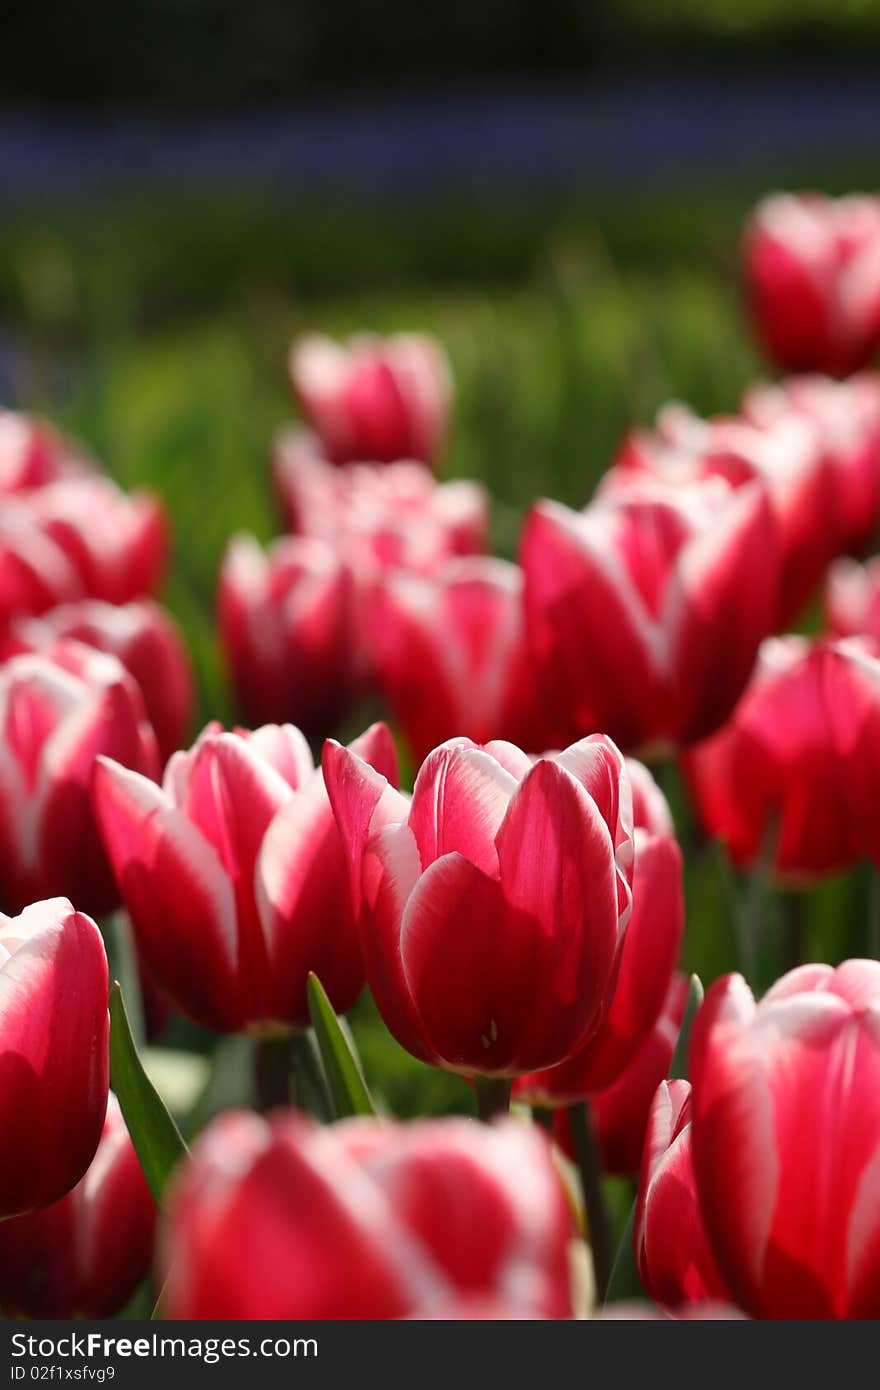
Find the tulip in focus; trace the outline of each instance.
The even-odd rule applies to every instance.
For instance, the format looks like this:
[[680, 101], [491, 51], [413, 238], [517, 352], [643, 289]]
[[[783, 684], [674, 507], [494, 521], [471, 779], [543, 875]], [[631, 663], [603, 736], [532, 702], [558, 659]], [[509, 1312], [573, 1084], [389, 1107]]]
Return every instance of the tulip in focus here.
[[613, 984], [631, 901], [632, 831], [630, 787], [622, 757], [609, 739], [596, 735], [534, 762], [515, 746], [497, 740], [481, 747], [466, 739], [452, 739], [428, 756], [417, 776], [411, 804], [351, 750], [328, 740], [323, 762], [328, 791], [349, 859], [367, 977], [378, 1008], [394, 1037], [417, 1058], [466, 1075], [508, 1077], [558, 1064], [584, 1044], [599, 1025]]
[[293, 344], [288, 365], [295, 393], [308, 425], [316, 432], [324, 457], [336, 464], [358, 461], [390, 463], [404, 458], [435, 464], [444, 446], [452, 395], [451, 373], [444, 349], [432, 336], [407, 333], [384, 337], [366, 334], [351, 337], [343, 346], [323, 334], [310, 333]]
[[182, 743], [190, 723], [195, 697], [194, 681], [190, 660], [179, 630], [168, 612], [148, 599], [117, 606], [100, 600], [84, 600], [53, 608], [40, 619], [21, 619], [13, 624], [5, 642], [0, 641], [3, 656], [30, 651], [50, 651], [57, 642], [74, 641], [116, 657], [134, 679], [140, 689], [148, 718], [155, 732], [163, 764]]
[[108, 971], [103, 941], [95, 923], [64, 899], [58, 898], [30, 905], [17, 917], [0, 916], [0, 1131], [6, 1136], [0, 1152], [0, 1233], [7, 1229], [3, 1220], [55, 1202], [79, 1182], [94, 1157], [100, 1138], [107, 1104], [109, 1060]]
[[880, 523], [880, 374], [865, 371], [843, 382], [819, 375], [792, 377], [776, 385], [758, 386], [746, 393], [742, 405], [744, 416], [765, 428], [793, 412], [814, 427], [823, 458], [832, 475], [833, 491], [831, 513], [834, 517], [835, 548], [839, 554], [860, 549], [877, 534]]
[[[229, 732], [210, 724], [190, 750], [176, 753], [168, 763], [162, 786], [106, 757], [96, 762], [93, 791], [95, 814], [145, 963], [182, 1011], [204, 1027], [221, 1032], [249, 1031], [260, 1036], [308, 1026], [307, 979], [310, 970], [318, 974], [338, 1014], [346, 1011], [359, 995], [364, 979], [343, 849], [320, 771], [315, 769], [305, 737], [292, 725]], [[355, 742], [349, 755], [369, 776], [396, 781], [396, 758], [386, 726], [376, 724]]]
[[804, 883], [850, 867], [868, 850], [865, 839], [876, 820], [876, 777], [880, 769], [880, 664], [856, 644], [827, 642], [793, 636], [765, 642], [756, 674], [728, 723], [715, 735], [690, 751], [685, 760], [686, 775], [705, 829], [723, 842], [734, 861], [743, 868], [755, 864], [763, 852], [770, 854], [771, 868], [787, 881]]
[[564, 1318], [571, 1315], [568, 1250], [573, 1233], [570, 1211], [542, 1133], [513, 1119], [485, 1127], [460, 1119], [425, 1120], [405, 1125], [359, 1118], [320, 1129], [295, 1113], [278, 1112], [268, 1121], [251, 1114], [227, 1112], [200, 1137], [174, 1184], [161, 1250], [161, 1274], [168, 1273], [163, 1302], [171, 1319], [322, 1319], [363, 1320], [458, 1316], [461, 1303], [472, 1307], [471, 1317], [494, 1317], [493, 1307], [515, 1305], [518, 1316]]
[[550, 500], [538, 503], [527, 521], [521, 548], [527, 627], [541, 687], [558, 714], [579, 730], [600, 727], [629, 751], [652, 750], [696, 741], [716, 729], [731, 712], [751, 673], [760, 641], [772, 630], [777, 616], [780, 567], [778, 532], [765, 489], [756, 483], [734, 490], [721, 477], [679, 486], [646, 478], [595, 501], [580, 514]]
[[734, 416], [702, 420], [687, 407], [673, 401], [659, 412], [654, 433], [635, 431], [628, 437], [601, 489], [604, 494], [625, 488], [645, 474], [679, 485], [713, 476], [724, 477], [735, 489], [756, 481], [765, 487], [778, 528], [782, 565], [778, 627], [784, 627], [797, 616], [814, 592], [834, 554], [837, 538], [828, 521], [836, 506], [836, 478], [821, 445], [817, 426], [792, 409], [759, 425]]
[[469, 479], [438, 483], [424, 464], [409, 460], [378, 467], [364, 462], [335, 467], [316, 455], [298, 434], [286, 431], [277, 438], [273, 453], [273, 473], [289, 529], [294, 533], [315, 537], [332, 545], [364, 583], [396, 568], [428, 575], [451, 556], [481, 553], [487, 549], [489, 501], [485, 488]]
[[569, 740], [559, 737], [540, 701], [526, 641], [522, 596], [522, 574], [517, 566], [496, 558], [475, 556], [446, 562], [431, 578], [402, 573], [389, 575], [374, 591], [370, 608], [371, 638], [377, 681], [405, 735], [414, 759], [419, 764], [433, 748], [453, 736], [464, 734], [479, 742], [501, 737], [537, 754]]
[[95, 756], [105, 754], [138, 772], [153, 774], [159, 766], [156, 745], [137, 686], [117, 659], [74, 642], [58, 643], [50, 655], [27, 654], [14, 657], [0, 667], [0, 907], [16, 913], [39, 898], [64, 894], [98, 917], [118, 906], [118, 897], [91, 809], [90, 782]]
[[32, 1318], [108, 1318], [122, 1309], [148, 1270], [152, 1253], [155, 1207], [114, 1095], [110, 1093], [100, 1142], [90, 1168], [76, 1186], [61, 1199], [41, 1209], [0, 1223], [0, 1305], [5, 1313]]
[[681, 1082], [662, 1088], [656, 1099], [642, 1173], [636, 1235], [640, 1271], [649, 1293], [667, 1305], [726, 1296], [753, 1317], [767, 1319], [876, 1319], [880, 1313], [880, 1241], [878, 1237], [877, 1154], [880, 1149], [880, 962], [851, 960], [838, 967], [805, 965], [787, 974], [757, 1004], [741, 976], [727, 976], [712, 986], [695, 1021], [690, 1050], [691, 1091]]
[[771, 360], [783, 371], [820, 372], [843, 378], [867, 364], [880, 344], [880, 199], [860, 194], [837, 198], [813, 194], [774, 194], [757, 204], [744, 234], [743, 261], [747, 295], [757, 335]]
[[250, 535], [238, 535], [231, 540], [222, 563], [218, 587], [218, 618], [221, 636], [237, 696], [248, 723], [292, 722], [312, 734], [321, 735], [336, 727], [355, 701], [364, 683], [363, 661], [355, 614], [353, 577], [349, 566], [322, 540], [293, 536], [275, 541], [264, 551]]

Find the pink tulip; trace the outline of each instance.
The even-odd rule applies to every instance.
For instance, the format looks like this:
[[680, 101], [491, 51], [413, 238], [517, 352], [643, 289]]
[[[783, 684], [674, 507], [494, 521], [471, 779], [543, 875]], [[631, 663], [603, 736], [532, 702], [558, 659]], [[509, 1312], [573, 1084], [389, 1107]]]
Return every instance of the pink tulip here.
[[645, 474], [679, 485], [715, 476], [724, 477], [736, 489], [758, 481], [765, 487], [778, 528], [782, 560], [779, 623], [782, 628], [798, 614], [814, 591], [834, 553], [836, 537], [827, 519], [836, 506], [835, 475], [821, 445], [817, 427], [792, 409], [759, 426], [734, 416], [703, 420], [679, 403], [668, 404], [658, 415], [655, 433], [637, 432], [629, 436], [601, 489], [603, 495], [629, 486]]
[[90, 778], [95, 757], [102, 752], [139, 771], [153, 773], [158, 767], [154, 733], [146, 720], [141, 693], [117, 659], [75, 643], [59, 643], [51, 657], [38, 654], [15, 656], [0, 668], [0, 905], [14, 912], [42, 897], [66, 894], [98, 917], [118, 905], [118, 899], [90, 806]]
[[0, 408], [0, 495], [25, 492], [85, 469], [86, 464], [75, 456], [72, 449], [48, 423], [38, 417], [15, 411]]
[[268, 1121], [246, 1113], [226, 1113], [199, 1140], [175, 1184], [162, 1245], [162, 1271], [169, 1271], [164, 1303], [170, 1318], [376, 1320], [411, 1316], [448, 1317], [460, 1299], [474, 1307], [505, 1301], [531, 1316], [562, 1318], [570, 1316], [568, 1246], [573, 1234], [571, 1216], [545, 1140], [537, 1130], [512, 1120], [482, 1127], [462, 1119], [426, 1120], [406, 1125], [352, 1119], [328, 1128], [314, 1127], [301, 1116], [281, 1112]]
[[757, 1005], [741, 976], [729, 975], [712, 986], [695, 1021], [690, 1051], [693, 1090], [678, 1082], [657, 1094], [642, 1174], [636, 1240], [642, 1277], [653, 1296], [667, 1305], [727, 1295], [753, 1317], [772, 1319], [875, 1319], [880, 1313], [880, 1253], [875, 1186], [880, 1141], [880, 962], [852, 960], [836, 968], [807, 964], [785, 975]]
[[444, 445], [452, 393], [452, 381], [447, 357], [439, 341], [427, 335], [398, 334], [385, 338], [363, 334], [341, 345], [321, 334], [310, 333], [293, 344], [288, 365], [297, 399], [309, 425], [316, 431], [325, 457], [333, 463], [360, 461], [390, 463], [400, 459], [415, 459], [434, 464]]
[[163, 763], [181, 745], [190, 723], [195, 697], [194, 682], [190, 659], [179, 630], [168, 612], [148, 599], [115, 606], [100, 600], [84, 600], [53, 608], [40, 619], [20, 619], [14, 623], [4, 643], [0, 638], [0, 649], [4, 656], [30, 651], [50, 651], [58, 641], [74, 641], [116, 657], [139, 686], [149, 720], [154, 729]]
[[[161, 786], [105, 757], [97, 760], [92, 798], [106, 848], [145, 962], [181, 1010], [203, 1026], [223, 1032], [251, 1031], [256, 1034], [308, 1026], [307, 975], [316, 971], [338, 1013], [346, 1012], [362, 990], [363, 974], [342, 845], [319, 770], [315, 770], [305, 737], [291, 725], [228, 733], [210, 724], [190, 751], [172, 756]], [[373, 776], [396, 778], [396, 758], [386, 727], [376, 724], [353, 745], [352, 757]]]
[[85, 1176], [68, 1194], [45, 1208], [0, 1223], [0, 1304], [6, 1313], [32, 1318], [113, 1317], [126, 1303], [149, 1268], [156, 1211], [114, 1094], [110, 1094], [98, 1150]]
[[632, 821], [629, 783], [623, 760], [611, 741], [597, 735], [534, 763], [514, 745], [496, 741], [481, 747], [466, 739], [452, 739], [428, 756], [417, 776], [411, 805], [350, 750], [328, 740], [323, 762], [329, 797], [345, 843], [360, 920], [362, 950], [371, 991], [390, 1031], [414, 1056], [465, 1074], [510, 1076], [558, 1064], [585, 1042], [600, 1022], [614, 978], [631, 902]]
[[75, 911], [67, 900], [58, 898], [28, 906], [18, 917], [0, 917], [0, 1128], [7, 1139], [0, 1152], [0, 1220], [55, 1202], [79, 1182], [91, 1162], [99, 1142], [108, 1096], [108, 973], [103, 941], [93, 920]]
[[876, 535], [880, 521], [880, 375], [864, 371], [844, 382], [821, 376], [792, 377], [778, 385], [753, 388], [743, 399], [743, 413], [756, 424], [766, 426], [794, 412], [812, 425], [833, 480], [833, 510], [836, 548], [843, 552], [860, 548]]
[[876, 817], [872, 809], [872, 770], [880, 771], [880, 664], [848, 643], [813, 643], [795, 636], [767, 641], [762, 649], [758, 671], [726, 726], [687, 755], [684, 768], [706, 831], [722, 841], [737, 864], [751, 866], [766, 851], [776, 872], [790, 881], [808, 881], [852, 866], [865, 851], [865, 836]]
[[323, 734], [337, 726], [357, 698], [364, 683], [364, 664], [355, 615], [354, 580], [350, 569], [323, 540], [295, 536], [273, 542], [264, 552], [251, 536], [239, 535], [230, 542], [223, 561], [218, 585], [218, 615], [220, 631], [239, 702], [250, 724], [292, 721], [310, 733]]
[[477, 556], [449, 561], [430, 578], [404, 574], [389, 575], [373, 592], [370, 613], [373, 655], [378, 683], [406, 736], [413, 757], [420, 763], [434, 747], [451, 737], [464, 733], [479, 742], [502, 737], [536, 753], [569, 740], [559, 738], [540, 702], [526, 641], [522, 597], [522, 574], [518, 567], [498, 559]]
[[836, 637], [862, 637], [880, 649], [880, 555], [861, 565], [849, 559], [839, 559], [830, 571], [825, 593], [825, 614], [828, 627]]
[[620, 956], [618, 976], [603, 1020], [588, 1042], [559, 1066], [518, 1079], [514, 1090], [517, 1097], [542, 1106], [568, 1105], [587, 1098], [613, 1084], [629, 1066], [656, 1023], [666, 1003], [671, 988], [684, 930], [684, 903], [682, 885], [682, 857], [676, 841], [638, 829], [634, 833], [635, 856], [632, 883], [632, 913]]
[[880, 199], [859, 194], [835, 199], [813, 193], [771, 195], [756, 206], [744, 234], [743, 259], [747, 294], [757, 334], [770, 359], [782, 370], [823, 372], [843, 377], [867, 364], [880, 342]]
[[602, 497], [580, 514], [552, 501], [538, 503], [527, 522], [521, 548], [529, 638], [545, 694], [561, 718], [570, 720], [578, 730], [600, 726], [629, 750], [693, 742], [713, 731], [728, 716], [748, 680], [761, 639], [773, 628], [778, 609], [779, 549], [777, 531], [765, 490], [756, 483], [734, 491], [720, 477], [681, 487], [648, 478], [613, 495]]
[[449, 557], [483, 552], [487, 545], [489, 501], [485, 489], [475, 482], [461, 479], [439, 484], [423, 463], [404, 461], [381, 466], [359, 463], [335, 467], [324, 460], [297, 433], [283, 432], [276, 441], [272, 460], [275, 480], [290, 531], [327, 541], [349, 564], [363, 583], [396, 568], [429, 575]]

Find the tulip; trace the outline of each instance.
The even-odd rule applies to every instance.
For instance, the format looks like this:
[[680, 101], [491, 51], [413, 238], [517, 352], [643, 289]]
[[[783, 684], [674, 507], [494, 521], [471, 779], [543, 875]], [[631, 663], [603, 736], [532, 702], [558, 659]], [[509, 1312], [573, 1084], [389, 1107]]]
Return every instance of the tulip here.
[[32, 1318], [110, 1318], [124, 1306], [147, 1271], [151, 1259], [155, 1208], [114, 1094], [110, 1093], [100, 1142], [90, 1168], [78, 1184], [61, 1199], [41, 1209], [0, 1223], [0, 1304], [6, 1313]]
[[834, 471], [821, 447], [817, 427], [792, 409], [760, 425], [732, 416], [702, 420], [682, 404], [670, 403], [658, 415], [655, 433], [635, 432], [625, 441], [616, 465], [604, 479], [602, 494], [628, 487], [645, 473], [677, 485], [714, 476], [724, 477], [736, 489], [756, 480], [765, 487], [778, 528], [782, 565], [778, 626], [785, 627], [810, 598], [834, 554], [836, 537], [827, 520], [836, 507]]
[[647, 766], [635, 758], [629, 757], [626, 762], [632, 795], [634, 827], [649, 831], [654, 835], [675, 839], [675, 829], [670, 809], [664, 794]]
[[370, 620], [377, 679], [417, 763], [444, 740], [463, 733], [481, 743], [495, 737], [509, 740], [535, 753], [569, 740], [559, 738], [540, 702], [525, 637], [521, 571], [514, 565], [492, 557], [474, 557], [449, 561], [430, 578], [404, 574], [389, 575], [373, 594]]
[[744, 414], [756, 424], [767, 426], [793, 411], [807, 421], [817, 433], [819, 445], [833, 479], [832, 511], [837, 551], [859, 550], [876, 535], [880, 518], [880, 375], [864, 372], [842, 383], [823, 376], [792, 377], [776, 386], [762, 386], [747, 392], [742, 405]]
[[631, 900], [632, 825], [630, 788], [623, 759], [608, 738], [594, 736], [534, 763], [514, 745], [496, 741], [481, 747], [466, 739], [452, 739], [429, 755], [417, 775], [411, 806], [356, 755], [330, 740], [324, 747], [326, 785], [350, 863], [367, 978], [381, 1015], [397, 1040], [416, 1057], [467, 1075], [506, 1077], [558, 1064], [586, 1042], [601, 1020], [614, 979]]
[[353, 577], [350, 569], [323, 540], [295, 536], [273, 542], [264, 553], [252, 536], [240, 535], [231, 540], [221, 567], [218, 591], [218, 614], [221, 636], [239, 701], [250, 724], [292, 721], [310, 733], [320, 735], [337, 726], [356, 699], [364, 683], [363, 659], [356, 635]]
[[756, 675], [726, 726], [687, 754], [685, 772], [705, 829], [723, 842], [734, 861], [743, 867], [755, 864], [763, 851], [777, 874], [792, 882], [806, 882], [852, 866], [864, 851], [864, 837], [873, 820], [869, 768], [880, 770], [880, 664], [848, 643], [817, 642], [794, 636], [765, 642]]
[[[638, 1172], [643, 1150], [650, 1111], [658, 1086], [667, 1076], [673, 1057], [687, 1001], [689, 987], [686, 977], [675, 973], [670, 983], [666, 998], [659, 1014], [616, 1079], [608, 1086], [576, 1097], [588, 1101], [603, 1169], [606, 1173], [625, 1176]], [[553, 1112], [553, 1136], [565, 1153], [575, 1162], [576, 1154], [571, 1128], [571, 1110], [567, 1105], [557, 1106]], [[552, 1077], [553, 1071], [543, 1076]]]
[[682, 1079], [661, 1083], [651, 1106], [643, 1152], [634, 1233], [634, 1243], [639, 1276], [647, 1292], [661, 1305], [672, 1309], [729, 1298], [729, 1292], [715, 1260], [704, 1229], [696, 1186], [692, 1149], [692, 1101], [690, 1084]]
[[118, 658], [140, 688], [148, 718], [154, 729], [163, 763], [180, 746], [190, 722], [195, 695], [191, 663], [180, 632], [169, 613], [148, 599], [115, 606], [100, 600], [84, 600], [53, 608], [40, 619], [18, 619], [0, 646], [3, 656], [29, 651], [51, 651], [57, 642], [75, 641]]
[[16, 917], [0, 917], [0, 1129], [7, 1138], [0, 1152], [0, 1221], [57, 1201], [82, 1178], [98, 1147], [107, 1103], [109, 1058], [108, 969], [102, 938], [93, 920], [73, 909], [67, 900], [59, 898], [33, 904]]
[[295, 342], [290, 352], [289, 369], [294, 390], [306, 420], [317, 433], [325, 458], [334, 463], [361, 461], [388, 463], [401, 459], [415, 459], [434, 464], [444, 445], [453, 387], [448, 361], [440, 342], [428, 335], [398, 334], [383, 339], [374, 335], [358, 335], [341, 345], [322, 334], [311, 333]]
[[64, 554], [80, 578], [83, 595], [119, 605], [156, 592], [165, 567], [167, 547], [167, 526], [162, 504], [147, 493], [125, 494], [105, 476], [64, 479], [39, 489], [27, 501], [39, 529]]
[[429, 575], [451, 556], [481, 553], [487, 548], [489, 498], [483, 486], [465, 479], [439, 484], [424, 464], [405, 460], [380, 467], [362, 462], [336, 467], [319, 457], [299, 435], [287, 431], [277, 438], [273, 455], [275, 481], [289, 529], [296, 534], [312, 536], [327, 542], [350, 564], [361, 581], [369, 581], [395, 568]]
[[90, 777], [95, 756], [103, 752], [139, 771], [151, 773], [158, 768], [154, 734], [146, 719], [139, 690], [117, 659], [75, 643], [58, 644], [51, 655], [27, 654], [14, 657], [0, 668], [0, 906], [14, 912], [42, 897], [66, 894], [98, 917], [118, 906], [118, 899], [90, 806]]
[[676, 841], [638, 829], [634, 833], [634, 867], [632, 881], [632, 912], [621, 952], [616, 984], [603, 1020], [588, 1042], [558, 1067], [521, 1078], [516, 1083], [515, 1096], [541, 1106], [570, 1105], [612, 1085], [632, 1063], [667, 1003], [684, 932], [684, 903], [682, 887], [682, 857]]
[[514, 1120], [479, 1127], [463, 1119], [426, 1120], [406, 1125], [354, 1119], [323, 1129], [290, 1112], [277, 1112], [269, 1121], [234, 1111], [219, 1118], [196, 1142], [190, 1159], [174, 1183], [161, 1249], [161, 1272], [168, 1271], [163, 1304], [171, 1319], [317, 1319], [366, 1320], [449, 1316], [459, 1300], [477, 1306], [511, 1302], [530, 1316], [562, 1318], [571, 1314], [568, 1249], [573, 1233], [570, 1212], [542, 1134]]
[[[107, 758], [98, 758], [93, 779], [93, 801], [104, 842], [145, 963], [181, 1010], [205, 1028], [263, 1036], [308, 1025], [307, 976], [316, 971], [338, 1013], [346, 1012], [361, 991], [363, 976], [343, 848], [323, 783], [301, 731], [290, 725], [230, 733], [209, 724], [191, 750], [173, 755], [161, 786]], [[396, 759], [386, 726], [376, 724], [354, 743], [352, 755], [372, 775], [396, 780]]]
[[744, 234], [743, 257], [747, 295], [757, 335], [771, 360], [782, 370], [801, 372], [818, 371], [843, 378], [868, 363], [880, 342], [880, 198], [856, 195], [836, 199], [814, 194], [775, 194], [763, 200], [755, 209]]
[[11, 496], [4, 498], [0, 519], [0, 635], [4, 632], [12, 620], [23, 614], [40, 614], [62, 603], [83, 598], [84, 592], [82, 576], [66, 553], [41, 526], [31, 504], [25, 497]]
[[831, 633], [839, 637], [862, 637], [880, 649], [880, 555], [861, 565], [849, 559], [839, 559], [830, 571], [825, 593], [825, 613], [827, 625]]
[[580, 730], [598, 726], [631, 751], [693, 742], [715, 730], [731, 712], [750, 675], [760, 641], [773, 627], [778, 609], [779, 549], [777, 531], [765, 490], [756, 483], [733, 491], [723, 479], [715, 478], [685, 487], [647, 479], [596, 501], [580, 514], [554, 502], [538, 502], [527, 521], [522, 544], [527, 628], [544, 693], [559, 715]]
[[680, 1082], [657, 1094], [642, 1174], [636, 1243], [643, 1280], [653, 1295], [665, 1304], [726, 1295], [753, 1317], [773, 1319], [876, 1318], [880, 1312], [880, 1240], [877, 1232], [876, 1157], [880, 1143], [880, 962], [851, 960], [838, 967], [805, 965], [784, 976], [757, 1005], [742, 977], [730, 974], [712, 986], [695, 1021], [690, 1051], [691, 1092]]
[[0, 408], [0, 495], [28, 491], [83, 469], [86, 465], [74, 457], [71, 449], [54, 429], [44, 420], [24, 413]]

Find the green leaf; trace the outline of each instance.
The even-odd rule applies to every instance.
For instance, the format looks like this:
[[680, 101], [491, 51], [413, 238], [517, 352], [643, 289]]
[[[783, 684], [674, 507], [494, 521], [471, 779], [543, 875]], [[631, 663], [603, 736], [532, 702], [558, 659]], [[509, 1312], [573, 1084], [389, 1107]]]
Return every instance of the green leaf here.
[[308, 981], [308, 995], [310, 1015], [336, 1114], [339, 1118], [356, 1115], [375, 1115], [376, 1111], [363, 1077], [355, 1052], [344, 1031], [317, 976], [311, 972]]
[[187, 1151], [179, 1130], [145, 1071], [133, 1041], [120, 985], [114, 981], [110, 995], [110, 1062], [111, 1082], [118, 1099], [129, 1133], [147, 1182], [155, 1201], [160, 1205], [169, 1178], [174, 1168]]
[[613, 1262], [603, 1306], [624, 1300], [644, 1297], [644, 1292], [637, 1271], [634, 1248], [634, 1229], [636, 1204], [634, 1200], [631, 1205], [627, 1221]]
[[704, 998], [704, 991], [700, 978], [697, 974], [692, 974], [685, 1011], [669, 1073], [670, 1078], [687, 1079], [688, 1050], [691, 1030], [694, 1018]]

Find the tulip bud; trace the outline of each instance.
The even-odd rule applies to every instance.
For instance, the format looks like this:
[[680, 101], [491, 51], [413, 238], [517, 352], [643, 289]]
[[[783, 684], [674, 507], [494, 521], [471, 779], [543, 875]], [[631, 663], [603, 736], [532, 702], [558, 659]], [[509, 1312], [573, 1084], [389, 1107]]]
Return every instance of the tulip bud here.
[[480, 742], [494, 737], [506, 739], [536, 753], [568, 740], [559, 740], [540, 703], [525, 637], [521, 570], [505, 561], [485, 556], [449, 561], [430, 578], [404, 574], [390, 575], [374, 591], [371, 609], [372, 641], [378, 682], [405, 734], [414, 759], [420, 763], [434, 747], [454, 736], [465, 734]]
[[114, 1094], [110, 1094], [99, 1147], [87, 1173], [68, 1194], [45, 1208], [0, 1223], [0, 1306], [8, 1313], [33, 1318], [111, 1317], [124, 1306], [149, 1268], [156, 1210]]
[[[204, 1027], [223, 1032], [249, 1030], [255, 1034], [308, 1026], [307, 976], [317, 972], [337, 1012], [346, 1012], [362, 989], [363, 975], [343, 848], [323, 783], [302, 733], [291, 725], [230, 733], [209, 724], [191, 750], [173, 755], [161, 786], [105, 757], [97, 760], [93, 782], [94, 812], [145, 962], [181, 1010]], [[376, 724], [352, 746], [375, 777], [371, 763], [396, 781], [396, 758], [386, 726]]]
[[748, 866], [769, 850], [772, 869], [791, 882], [807, 882], [851, 866], [866, 852], [865, 839], [874, 820], [872, 783], [880, 770], [880, 664], [849, 643], [811, 642], [795, 636], [765, 642], [756, 674], [726, 726], [687, 755], [684, 767], [705, 830], [722, 841], [736, 864]]
[[140, 691], [116, 658], [71, 642], [56, 644], [51, 657], [37, 654], [16, 656], [0, 667], [0, 726], [4, 744], [0, 760], [0, 906], [16, 912], [41, 897], [66, 894], [98, 916], [118, 906], [118, 898], [90, 807], [90, 778], [96, 754], [104, 753], [139, 771], [153, 773], [158, 767], [154, 734], [146, 720]]
[[830, 513], [834, 518], [834, 536], [837, 552], [859, 550], [876, 535], [880, 518], [880, 375], [865, 372], [841, 382], [822, 376], [795, 376], [777, 385], [754, 388], [745, 394], [742, 406], [745, 416], [764, 427], [793, 412], [809, 422], [816, 431], [821, 452], [834, 481]]
[[451, 374], [445, 352], [437, 340], [426, 335], [399, 334], [384, 338], [365, 334], [351, 338], [344, 346], [321, 334], [313, 333], [300, 338], [292, 347], [289, 359], [290, 376], [297, 398], [308, 424], [317, 432], [325, 458], [336, 464], [358, 461], [390, 463], [400, 459], [415, 459], [434, 464], [444, 445], [452, 392]]
[[460, 1119], [431, 1120], [402, 1125], [370, 1120], [348, 1120], [329, 1128], [318, 1128], [293, 1113], [279, 1112], [268, 1121], [244, 1114], [224, 1114], [201, 1137], [175, 1183], [162, 1244], [162, 1271], [168, 1271], [164, 1305], [171, 1318], [394, 1319], [411, 1316], [450, 1316], [460, 1300], [474, 1307], [509, 1302], [529, 1316], [561, 1318], [571, 1315], [568, 1245], [573, 1233], [570, 1213], [544, 1137], [535, 1129], [512, 1120], [485, 1127]]
[[371, 991], [390, 1031], [416, 1057], [464, 1074], [510, 1076], [558, 1064], [586, 1042], [600, 1022], [613, 983], [631, 902], [632, 842], [631, 797], [624, 761], [611, 741], [597, 735], [535, 762], [513, 745], [497, 741], [480, 747], [465, 739], [453, 739], [432, 752], [418, 773], [411, 805], [353, 753], [328, 740], [322, 761], [329, 795], [346, 848], [359, 909], [362, 950]]
[[0, 647], [3, 656], [36, 651], [52, 652], [56, 642], [74, 641], [116, 657], [137, 683], [164, 762], [180, 746], [190, 722], [195, 694], [191, 663], [181, 635], [169, 613], [148, 599], [117, 606], [98, 600], [85, 600], [52, 609], [40, 619], [18, 619]]
[[800, 372], [819, 371], [843, 378], [868, 363], [880, 342], [880, 199], [856, 194], [836, 199], [812, 194], [775, 194], [758, 203], [746, 227], [743, 244], [743, 263], [747, 295], [757, 335], [770, 359], [782, 370]]
[[93, 920], [74, 911], [67, 899], [56, 898], [27, 907], [18, 917], [0, 917], [0, 1130], [8, 1137], [0, 1152], [0, 1220], [55, 1202], [79, 1181], [91, 1162], [99, 1141], [107, 1103], [109, 1060], [108, 973], [103, 941]]
[[750, 676], [760, 641], [772, 628], [778, 612], [779, 547], [777, 529], [764, 487], [754, 483], [734, 491], [720, 477], [677, 487], [647, 478], [617, 493], [599, 498], [580, 514], [551, 501], [536, 504], [526, 525], [521, 549], [529, 639], [543, 691], [558, 714], [579, 730], [601, 727], [629, 750], [691, 743], [716, 729], [731, 711]]

